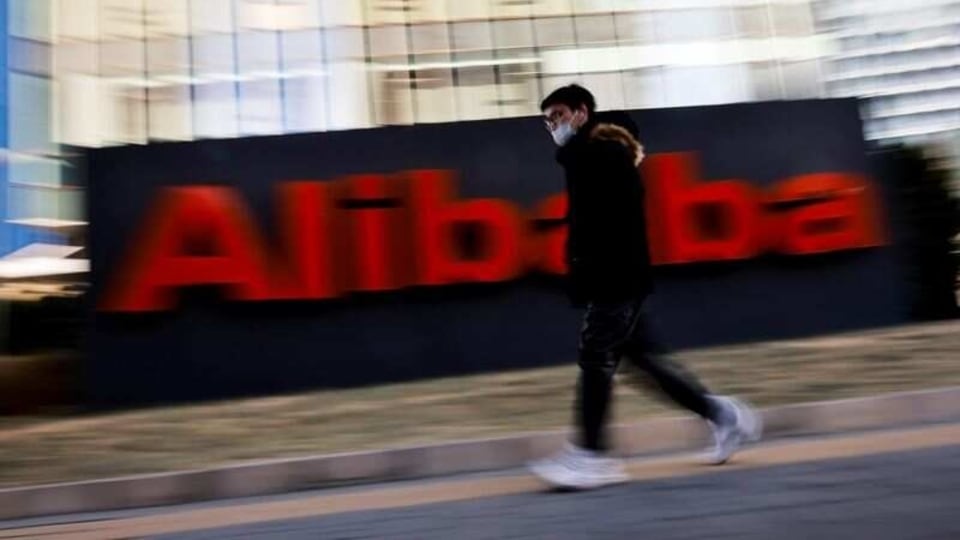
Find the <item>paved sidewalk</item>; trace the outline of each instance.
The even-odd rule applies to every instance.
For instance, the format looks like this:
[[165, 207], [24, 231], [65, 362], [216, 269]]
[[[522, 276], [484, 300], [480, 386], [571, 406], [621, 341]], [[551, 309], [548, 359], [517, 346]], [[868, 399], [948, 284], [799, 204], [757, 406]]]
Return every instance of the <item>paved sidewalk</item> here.
[[[38, 422], [0, 431], [0, 487], [213, 467], [238, 461], [360, 451], [510, 435], [519, 432], [551, 430], [568, 427], [576, 368], [572, 360], [569, 366], [419, 382], [386, 386], [153, 409], [135, 412]], [[802, 340], [752, 344], [684, 352], [678, 357], [716, 390], [742, 395], [760, 406], [842, 399], [901, 391], [960, 385], [960, 322], [953, 321]], [[648, 393], [639, 393], [624, 383], [618, 386], [614, 414], [616, 422], [631, 422], [676, 413]]]
[[141, 538], [197, 540], [234, 538], [263, 539], [494, 539], [586, 539], [654, 538], [677, 539], [724, 538], [748, 539], [865, 538], [881, 540], [960, 538], [960, 522], [956, 518], [956, 501], [960, 499], [960, 423], [919, 428], [792, 440], [750, 448], [725, 467], [703, 466], [688, 454], [633, 461], [628, 466], [634, 482], [594, 492], [558, 494], [546, 492], [539, 482], [522, 471], [322, 491], [103, 514], [82, 514], [0, 525], [0, 538], [44, 538], [48, 540], [100, 540]]
[[672, 479], [619, 487], [599, 492], [556, 495], [532, 494], [383, 511], [350, 513], [323, 518], [310, 518], [153, 537], [157, 540], [214, 540], [237, 538], [253, 540], [373, 539], [462, 540], [511, 540], [532, 539], [577, 540], [644, 538], [663, 540], [701, 540], [705, 539], [776, 540], [841, 539], [902, 540], [914, 539], [945, 540], [960, 538], [960, 521], [957, 517], [957, 502], [960, 498], [960, 445], [950, 448], [738, 472], [719, 473], [693, 478]]

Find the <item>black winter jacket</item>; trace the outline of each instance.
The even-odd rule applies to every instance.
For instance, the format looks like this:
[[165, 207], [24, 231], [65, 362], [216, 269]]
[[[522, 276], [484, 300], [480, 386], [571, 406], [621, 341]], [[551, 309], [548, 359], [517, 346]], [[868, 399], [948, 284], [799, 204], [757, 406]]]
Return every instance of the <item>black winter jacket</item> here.
[[624, 113], [616, 116], [609, 114], [591, 118], [566, 145], [558, 149], [557, 160], [564, 168], [569, 202], [567, 221], [569, 229], [566, 252], [569, 271], [569, 294], [574, 305], [580, 306], [593, 302], [611, 302], [641, 299], [652, 291], [652, 277], [647, 234], [643, 184], [638, 167], [643, 158], [643, 149], [636, 137], [636, 127]]

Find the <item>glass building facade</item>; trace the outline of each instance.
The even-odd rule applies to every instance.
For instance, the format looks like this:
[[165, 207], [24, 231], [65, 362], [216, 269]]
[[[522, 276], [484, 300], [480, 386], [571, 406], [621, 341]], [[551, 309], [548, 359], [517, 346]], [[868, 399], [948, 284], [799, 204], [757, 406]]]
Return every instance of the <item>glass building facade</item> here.
[[44, 2], [33, 2], [26, 0], [0, 0], [0, 25], [2, 32], [0, 51], [0, 148], [3, 158], [0, 164], [0, 207], [4, 220], [0, 225], [0, 256], [35, 242], [58, 242], [61, 236], [49, 232], [66, 223], [59, 220], [80, 220], [80, 191], [66, 186], [63, 181], [63, 169], [58, 142], [54, 136], [55, 122], [53, 105], [51, 60], [52, 56], [52, 23]]
[[575, 0], [59, 0], [54, 2], [56, 26], [55, 62], [57, 134], [62, 143], [89, 146], [362, 128], [389, 125], [494, 118], [536, 114], [539, 98], [555, 86], [577, 80], [594, 90], [603, 108], [662, 107], [823, 95], [820, 72], [827, 40], [816, 34], [809, 1]]
[[927, 138], [960, 130], [960, 0], [927, 0], [920, 2], [905, 2], [901, 0], [828, 0], [817, 3], [816, 12], [820, 28], [834, 37], [837, 52], [828, 60], [824, 82], [830, 95], [866, 97], [864, 116], [867, 120], [866, 136], [874, 140]]
[[814, 6], [819, 30], [832, 36], [836, 49], [826, 64], [824, 84], [830, 96], [854, 96], [864, 98], [865, 135], [869, 140], [923, 143], [930, 148], [931, 154], [953, 173], [955, 189], [960, 190], [960, 0], [819, 0]]

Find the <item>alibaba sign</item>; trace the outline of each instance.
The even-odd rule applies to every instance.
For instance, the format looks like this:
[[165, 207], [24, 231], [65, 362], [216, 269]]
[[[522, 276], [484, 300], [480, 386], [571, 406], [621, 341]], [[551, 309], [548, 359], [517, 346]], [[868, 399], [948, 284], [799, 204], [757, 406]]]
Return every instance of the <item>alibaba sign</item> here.
[[[102, 311], [147, 312], [175, 309], [179, 289], [191, 286], [221, 286], [225, 297], [234, 301], [319, 300], [340, 297], [352, 292], [390, 291], [409, 287], [509, 281], [529, 272], [563, 274], [566, 198], [560, 193], [527, 210], [508, 200], [486, 198], [458, 200], [454, 172], [442, 170], [412, 170], [390, 175], [359, 175], [334, 181], [292, 181], [280, 183], [276, 189], [277, 219], [275, 235], [261, 232], [238, 191], [228, 187], [199, 185], [161, 189], [107, 284], [98, 306]], [[861, 176], [836, 171], [785, 178], [766, 190], [740, 179], [702, 182], [693, 153], [652, 154], [643, 164], [653, 264], [664, 265], [751, 259], [765, 253], [800, 256], [882, 246], [879, 200], [870, 181]]]

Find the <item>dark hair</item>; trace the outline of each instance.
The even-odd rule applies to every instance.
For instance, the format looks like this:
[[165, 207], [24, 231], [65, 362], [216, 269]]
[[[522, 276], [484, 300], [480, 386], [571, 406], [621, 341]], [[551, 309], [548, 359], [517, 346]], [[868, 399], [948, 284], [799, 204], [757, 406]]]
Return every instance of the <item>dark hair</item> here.
[[594, 114], [596, 107], [595, 99], [591, 92], [579, 85], [575, 84], [571, 84], [559, 88], [550, 93], [540, 104], [541, 111], [545, 111], [549, 107], [560, 104], [565, 105], [573, 110], [585, 105], [589, 114]]

